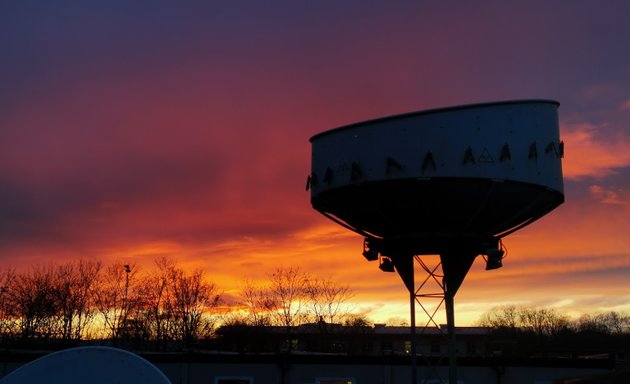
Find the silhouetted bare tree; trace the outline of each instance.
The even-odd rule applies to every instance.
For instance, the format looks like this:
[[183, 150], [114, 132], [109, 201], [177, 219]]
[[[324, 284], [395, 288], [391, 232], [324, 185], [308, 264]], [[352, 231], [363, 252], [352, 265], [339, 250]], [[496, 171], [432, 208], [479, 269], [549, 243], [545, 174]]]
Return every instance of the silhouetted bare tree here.
[[630, 332], [630, 316], [626, 314], [612, 311], [610, 312], [603, 313], [598, 316], [605, 325], [609, 333], [615, 335], [625, 334]]
[[370, 321], [366, 315], [362, 314], [349, 314], [344, 320], [344, 325], [348, 327], [352, 327], [369, 328], [373, 326], [372, 322]]
[[560, 314], [554, 309], [546, 308], [522, 308], [519, 315], [522, 325], [531, 329], [538, 335], [555, 335], [568, 328], [569, 322], [568, 317]]
[[54, 283], [55, 287], [54, 292], [55, 298], [59, 312], [58, 317], [60, 322], [61, 336], [64, 340], [80, 340], [86, 331], [87, 327], [94, 317], [94, 292], [98, 275], [101, 268], [101, 263], [94, 261], [87, 261], [82, 259], [76, 262], [69, 262], [60, 266], [55, 269]]
[[218, 305], [220, 296], [215, 285], [206, 281], [204, 271], [198, 270], [189, 273], [178, 267], [172, 259], [162, 257], [155, 260], [156, 271], [143, 277], [139, 290], [142, 298], [140, 310], [134, 320], [141, 327], [145, 337], [160, 342], [162, 346], [169, 341], [183, 341], [186, 345], [190, 345], [199, 339], [210, 335], [214, 327], [212, 318], [208, 312]]
[[391, 317], [385, 320], [385, 324], [388, 326], [409, 326], [409, 319], [401, 317]]
[[101, 276], [96, 294], [96, 305], [99, 312], [102, 317], [106, 335], [112, 339], [115, 344], [124, 334], [128, 319], [139, 312], [139, 301], [137, 282], [138, 267], [133, 264], [124, 264], [118, 261], [106, 267], [104, 272]]
[[12, 268], [8, 268], [0, 271], [0, 339], [10, 338], [15, 336], [18, 326], [18, 319], [15, 313], [12, 297], [13, 293], [15, 276], [15, 270]]
[[308, 276], [297, 267], [281, 268], [276, 269], [270, 276], [270, 284], [268, 293], [269, 297], [268, 305], [273, 306], [274, 311], [272, 313], [276, 324], [288, 327], [299, 325], [306, 317], [304, 306], [306, 302], [306, 289], [308, 282]]
[[483, 314], [478, 323], [480, 326], [484, 326], [496, 328], [505, 328], [514, 329], [521, 326], [520, 317], [520, 311], [519, 307], [512, 305], [507, 305], [503, 306], [495, 307]]
[[245, 318], [237, 321], [256, 326], [275, 325], [290, 327], [302, 324], [307, 321], [316, 322], [322, 320], [329, 323], [341, 323], [351, 312], [347, 304], [349, 300], [353, 295], [348, 286], [340, 285], [329, 279], [318, 279], [296, 267], [280, 267], [270, 274], [267, 284], [255, 284], [247, 279], [241, 290], [239, 303], [247, 313]]
[[627, 314], [615, 312], [611, 312], [590, 314], [585, 314], [581, 316], [573, 322], [572, 327], [575, 331], [616, 335], [625, 334], [630, 331], [630, 318]]
[[239, 304], [243, 306], [247, 312], [246, 319], [238, 320], [245, 324], [256, 326], [266, 326], [271, 325], [271, 319], [270, 310], [276, 305], [267, 293], [268, 289], [264, 287], [255, 284], [250, 280], [246, 280], [243, 287], [241, 288], [239, 296]]
[[210, 335], [214, 327], [214, 324], [208, 315], [207, 311], [217, 306], [220, 300], [220, 296], [215, 285], [204, 281], [204, 274], [200, 269], [189, 274], [180, 269], [172, 270], [171, 279], [173, 307], [177, 321], [178, 336], [183, 340], [186, 345], [190, 345], [200, 338]]
[[57, 336], [58, 332], [56, 319], [55, 317], [58, 312], [58, 302], [56, 298], [56, 291], [54, 270], [52, 265], [34, 266], [29, 270], [16, 275], [10, 290], [11, 311], [18, 321], [21, 338], [26, 340], [39, 339], [49, 339]]
[[305, 288], [308, 304], [308, 309], [314, 321], [323, 320], [331, 324], [335, 323], [339, 323], [351, 312], [347, 307], [347, 302], [353, 295], [350, 289], [347, 285], [340, 285], [329, 279], [318, 279], [308, 278]]
[[170, 301], [169, 296], [172, 289], [169, 285], [171, 270], [175, 269], [175, 264], [173, 260], [166, 257], [160, 257], [155, 260], [155, 272], [147, 274], [142, 280], [140, 286], [140, 295], [142, 299], [142, 311], [139, 319], [142, 325], [145, 338], [156, 340], [162, 344], [166, 342], [174, 339], [172, 327], [174, 313], [170, 307]]
[[479, 325], [492, 327], [496, 328], [529, 330], [540, 336], [547, 335], [555, 335], [569, 327], [569, 321], [568, 317], [560, 314], [554, 309], [544, 308], [528, 308], [528, 307], [508, 305], [494, 308], [484, 314], [478, 323]]

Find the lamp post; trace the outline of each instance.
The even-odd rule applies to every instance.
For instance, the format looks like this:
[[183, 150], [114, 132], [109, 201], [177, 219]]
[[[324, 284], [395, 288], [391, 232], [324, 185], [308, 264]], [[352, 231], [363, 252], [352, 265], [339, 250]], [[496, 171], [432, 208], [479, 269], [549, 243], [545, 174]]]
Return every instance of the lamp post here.
[[122, 302], [122, 309], [121, 307], [122, 313], [122, 329], [123, 333], [126, 333], [127, 320], [127, 316], [129, 308], [128, 300], [129, 280], [129, 276], [131, 272], [131, 268], [129, 264], [124, 264], [125, 277], [125, 281], [124, 296]]

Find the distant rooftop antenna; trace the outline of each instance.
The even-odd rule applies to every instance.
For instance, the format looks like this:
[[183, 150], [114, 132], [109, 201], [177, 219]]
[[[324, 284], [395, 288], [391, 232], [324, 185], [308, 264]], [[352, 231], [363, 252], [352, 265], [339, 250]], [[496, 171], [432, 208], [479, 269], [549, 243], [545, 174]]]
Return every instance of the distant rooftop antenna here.
[[[332, 220], [364, 237], [363, 255], [368, 261], [379, 260], [379, 268], [386, 272], [398, 272], [410, 294], [412, 346], [412, 383], [416, 384], [416, 332], [415, 307], [416, 301], [429, 317], [429, 322], [439, 327], [433, 319], [437, 311], [427, 311], [420, 299], [438, 297], [445, 306], [449, 347], [449, 384], [457, 384], [454, 320], [454, 297], [476, 257], [483, 254], [487, 270], [501, 268], [505, 252], [501, 239], [540, 218], [564, 202], [561, 160], [565, 148], [559, 137], [558, 102], [549, 100], [518, 100], [460, 106], [416, 112], [362, 122], [323, 132], [312, 137], [312, 169], [307, 182], [313, 208]], [[428, 275], [417, 288], [414, 275], [414, 260]], [[440, 288], [440, 294], [421, 292], [427, 281], [434, 281]], [[429, 266], [425, 261], [430, 260], [429, 255], [439, 255], [438, 266]]]

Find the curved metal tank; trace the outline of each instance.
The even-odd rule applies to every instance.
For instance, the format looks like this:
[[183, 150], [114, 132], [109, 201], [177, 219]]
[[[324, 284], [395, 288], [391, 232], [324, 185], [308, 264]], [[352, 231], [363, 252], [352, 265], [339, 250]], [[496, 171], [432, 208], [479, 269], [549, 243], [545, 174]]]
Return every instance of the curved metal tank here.
[[549, 100], [519, 100], [469, 105], [421, 111], [362, 122], [323, 132], [312, 137], [312, 170], [309, 178], [312, 206], [324, 215], [366, 237], [388, 239], [407, 244], [417, 253], [438, 253], [455, 240], [474, 244], [498, 239], [532, 222], [552, 210], [564, 201], [561, 161], [564, 144], [559, 140], [558, 102]]

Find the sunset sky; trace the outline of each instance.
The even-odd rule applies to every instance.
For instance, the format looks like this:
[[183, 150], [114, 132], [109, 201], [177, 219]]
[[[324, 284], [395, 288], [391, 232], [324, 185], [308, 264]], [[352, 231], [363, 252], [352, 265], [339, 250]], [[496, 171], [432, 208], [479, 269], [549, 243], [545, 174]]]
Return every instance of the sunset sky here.
[[295, 1], [4, 1], [0, 2], [0, 267], [24, 268], [34, 264], [88, 258], [106, 261], [119, 260], [150, 266], [155, 256], [170, 255], [186, 268], [202, 267], [228, 298], [236, 295], [245, 278], [263, 279], [277, 267], [299, 266], [304, 271], [351, 286], [356, 310], [376, 320], [408, 316], [408, 296], [398, 275], [383, 273], [361, 256], [362, 238], [330, 222], [310, 207], [310, 194], [304, 188], [310, 168], [310, 136], [324, 130], [377, 117], [437, 107], [501, 100], [539, 98], [559, 100], [561, 138], [565, 143], [564, 173], [566, 202], [549, 215], [503, 240], [509, 251], [502, 270], [486, 271], [480, 257], [456, 296], [457, 325], [471, 324], [490, 307], [505, 304], [552, 307], [570, 315], [609, 310], [630, 311], [630, 2], [623, 0], [589, 1]]

